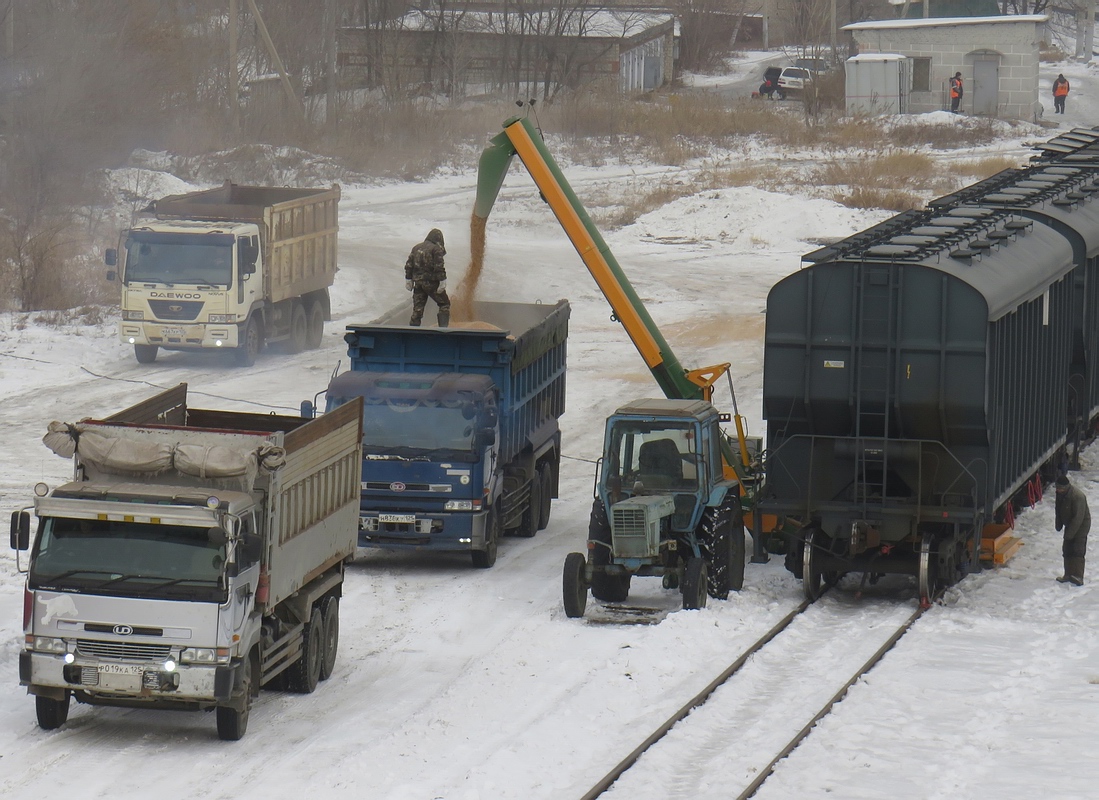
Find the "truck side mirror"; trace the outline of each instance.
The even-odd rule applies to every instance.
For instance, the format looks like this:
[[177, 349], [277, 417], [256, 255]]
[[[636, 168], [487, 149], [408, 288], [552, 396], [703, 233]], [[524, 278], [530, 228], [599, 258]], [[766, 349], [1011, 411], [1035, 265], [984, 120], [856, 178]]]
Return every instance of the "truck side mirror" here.
[[116, 279], [117, 275], [116, 271], [112, 270], [107, 271], [105, 276], [108, 281], [113, 281]]
[[30, 541], [30, 513], [24, 510], [12, 512], [11, 519], [11, 540], [10, 538], [11, 549], [19, 551], [24, 551], [29, 549]]
[[[117, 266], [117, 250], [113, 248], [107, 248], [104, 253], [104, 263], [108, 266]], [[113, 280], [113, 278], [108, 278], [109, 280]]]
[[478, 430], [476, 439], [478, 447], [490, 446], [496, 443], [496, 433], [495, 429], [486, 427]]

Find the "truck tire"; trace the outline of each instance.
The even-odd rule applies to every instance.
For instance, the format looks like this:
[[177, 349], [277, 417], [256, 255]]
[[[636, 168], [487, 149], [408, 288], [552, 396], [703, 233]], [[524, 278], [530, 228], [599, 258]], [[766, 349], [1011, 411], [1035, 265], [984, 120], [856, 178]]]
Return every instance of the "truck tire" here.
[[290, 335], [286, 343], [287, 353], [296, 354], [305, 350], [308, 342], [308, 322], [305, 310], [300, 302], [295, 301], [291, 312]]
[[[598, 544], [588, 549], [593, 567], [603, 567], [611, 563], [611, 552], [610, 548], [612, 541], [610, 526], [606, 511], [601, 500], [596, 499], [593, 504], [589, 526], [589, 541]], [[593, 569], [591, 580], [591, 593], [595, 598], [604, 602], [623, 602], [628, 596], [632, 576], [628, 573], [620, 575], [608, 575], [600, 569]]]
[[473, 567], [484, 569], [490, 568], [496, 563], [499, 538], [499, 523], [495, 507], [490, 507], [487, 512], [486, 525], [486, 546], [484, 550], [475, 550], [471, 552]]
[[217, 706], [216, 711], [216, 720], [219, 739], [226, 741], [236, 741], [242, 738], [246, 733], [253, 697], [253, 659], [249, 657], [244, 660], [242, 667], [243, 673], [240, 680], [244, 695], [243, 700], [243, 708], [239, 709], [227, 706]]
[[527, 506], [523, 513], [519, 527], [515, 530], [515, 534], [522, 538], [533, 538], [537, 533], [541, 515], [541, 472], [536, 472], [529, 485], [529, 490]]
[[322, 303], [318, 301], [310, 304], [308, 312], [306, 345], [307, 349], [317, 349], [322, 345], [324, 330], [324, 308]]
[[40, 696], [35, 696], [38, 726], [44, 730], [53, 730], [64, 724], [67, 720], [71, 696], [71, 692], [65, 689], [64, 700], [57, 700], [52, 698]]
[[297, 662], [287, 670], [289, 690], [300, 693], [311, 693], [316, 689], [320, 676], [323, 643], [323, 616], [318, 609], [314, 608], [308, 623], [304, 626], [301, 655]]
[[339, 631], [339, 598], [331, 597], [324, 603], [323, 612], [323, 640], [320, 676], [321, 681], [327, 680], [331, 675], [334, 669], [338, 649]]
[[540, 471], [541, 501], [538, 530], [543, 530], [548, 527], [550, 518], [553, 487], [553, 466], [546, 463]]
[[263, 341], [263, 332], [260, 324], [254, 316], [249, 318], [243, 330], [239, 344], [234, 353], [237, 364], [243, 367], [253, 366], [262, 347]]
[[138, 363], [145, 364], [153, 363], [157, 356], [159, 347], [155, 345], [134, 344], [135, 357]]

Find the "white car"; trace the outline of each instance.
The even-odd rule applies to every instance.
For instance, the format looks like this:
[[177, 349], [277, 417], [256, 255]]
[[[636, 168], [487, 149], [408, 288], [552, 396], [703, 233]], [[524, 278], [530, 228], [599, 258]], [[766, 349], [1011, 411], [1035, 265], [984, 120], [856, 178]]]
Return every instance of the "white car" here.
[[813, 72], [807, 69], [799, 67], [785, 67], [778, 76], [777, 84], [781, 100], [785, 96], [798, 94], [806, 88], [806, 84], [813, 80]]

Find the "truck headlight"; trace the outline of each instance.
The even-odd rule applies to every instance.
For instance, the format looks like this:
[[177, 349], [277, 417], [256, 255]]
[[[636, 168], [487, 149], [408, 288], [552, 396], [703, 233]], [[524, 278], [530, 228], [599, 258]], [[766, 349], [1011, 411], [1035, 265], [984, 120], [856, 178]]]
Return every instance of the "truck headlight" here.
[[124, 320], [131, 321], [144, 321], [144, 310], [124, 310], [122, 315]]
[[67, 650], [67, 646], [65, 640], [58, 638], [34, 636], [31, 649], [37, 652], [51, 653], [56, 654], [64, 654]]
[[473, 501], [469, 500], [448, 500], [445, 504], [444, 509], [448, 511], [469, 511], [473, 510]]
[[208, 320], [210, 324], [231, 324], [237, 321], [237, 313], [232, 313], [230, 314], [210, 314]]
[[179, 663], [194, 664], [207, 664], [228, 663], [229, 659], [229, 653], [228, 648], [185, 648], [180, 654]]

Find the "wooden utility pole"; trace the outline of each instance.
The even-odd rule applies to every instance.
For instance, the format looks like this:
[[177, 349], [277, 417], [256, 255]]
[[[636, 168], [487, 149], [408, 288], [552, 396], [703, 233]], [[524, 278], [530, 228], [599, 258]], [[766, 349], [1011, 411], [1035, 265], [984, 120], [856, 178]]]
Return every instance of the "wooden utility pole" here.
[[228, 78], [230, 119], [231, 130], [234, 134], [239, 132], [238, 55], [238, 0], [229, 0], [229, 47]]
[[[4, 52], [4, 59], [9, 75], [15, 76], [14, 61], [14, 0], [9, 0], [8, 6], [4, 15], [3, 26]], [[15, 125], [15, 79], [9, 81], [3, 109], [3, 119], [5, 135], [11, 136]]]
[[256, 21], [257, 28], [279, 76], [285, 93], [292, 109], [296, 109], [304, 122], [305, 116], [305, 110], [303, 105], [298, 99], [276, 49], [254, 0], [247, 0], [249, 6]]
[[337, 22], [337, 12], [335, 0], [325, 0], [324, 6], [325, 22], [324, 30], [326, 62], [326, 125], [330, 133], [335, 129], [337, 122]]

